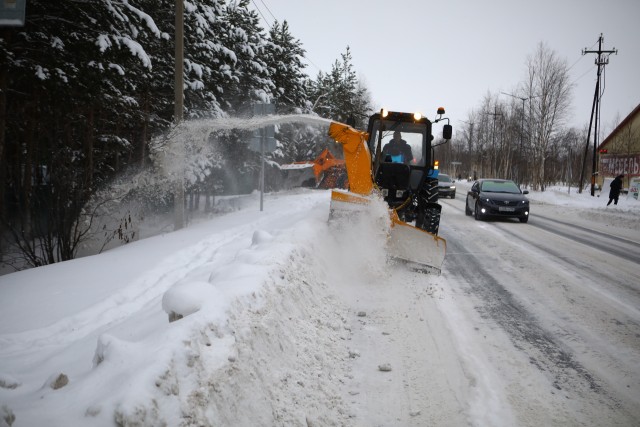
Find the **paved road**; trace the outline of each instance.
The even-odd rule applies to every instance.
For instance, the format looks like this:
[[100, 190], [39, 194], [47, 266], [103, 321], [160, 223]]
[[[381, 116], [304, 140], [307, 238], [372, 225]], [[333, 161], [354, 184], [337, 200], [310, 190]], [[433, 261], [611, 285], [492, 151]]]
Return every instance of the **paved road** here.
[[640, 416], [640, 239], [633, 235], [613, 235], [582, 219], [577, 226], [568, 218], [557, 219], [552, 208], [534, 205], [534, 213], [526, 225], [513, 220], [478, 221], [464, 214], [464, 194], [453, 200], [440, 200], [444, 206], [440, 234], [446, 237], [448, 250], [443, 272], [470, 310], [468, 317], [477, 324], [477, 333], [494, 342], [485, 344], [488, 359], [501, 374], [505, 389], [519, 425], [639, 425]]

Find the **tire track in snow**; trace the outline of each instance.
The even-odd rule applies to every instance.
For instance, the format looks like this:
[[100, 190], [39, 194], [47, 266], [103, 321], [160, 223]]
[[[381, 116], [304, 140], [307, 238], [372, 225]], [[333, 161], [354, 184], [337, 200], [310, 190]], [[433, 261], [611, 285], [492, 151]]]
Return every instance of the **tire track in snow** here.
[[[576, 225], [539, 215], [535, 215], [529, 223], [529, 225], [555, 234], [585, 245], [616, 257], [640, 264], [640, 244], [631, 240]], [[557, 223], [574, 231], [564, 231], [559, 228]]]
[[[121, 321], [145, 307], [159, 304], [159, 299], [168, 288], [181, 279], [195, 267], [201, 268], [211, 262], [221, 248], [238, 239], [238, 231], [229, 233], [223, 239], [218, 235], [211, 237], [210, 243], [215, 242], [215, 248], [201, 242], [196, 246], [174, 254], [167, 258], [165, 263], [159, 262], [159, 267], [139, 277], [137, 285], [128, 286], [121, 291], [73, 316], [64, 318], [46, 327], [14, 334], [6, 334], [2, 337], [3, 355], [12, 355], [11, 345], [15, 342], [19, 344], [19, 351], [23, 350], [26, 341], [32, 346], [38, 347], [51, 345], [60, 346], [70, 343], [96, 332], [96, 325], [103, 327], [115, 324], [114, 319]], [[62, 343], [60, 337], [65, 337]], [[187, 264], [192, 268], [186, 269]]]
[[[577, 271], [586, 281], [598, 284], [605, 284], [623, 289], [628, 293], [629, 297], [640, 299], [640, 288], [637, 284], [640, 283], [640, 274], [636, 273], [634, 277], [629, 277], [621, 271], [606, 271], [590, 262], [585, 262], [573, 255], [568, 255], [560, 249], [547, 244], [543, 244], [537, 243], [522, 233], [518, 233], [507, 227], [499, 227], [504, 234], [514, 237], [515, 239], [551, 256], [557, 263], [562, 264], [564, 268]], [[640, 261], [633, 261], [634, 255], [621, 257], [617, 253], [613, 258], [621, 258], [630, 262], [630, 266], [629, 270], [633, 273]], [[578, 241], [573, 236], [545, 227], [541, 229], [572, 241]], [[602, 243], [598, 246], [602, 248], [606, 245]], [[586, 244], [588, 248], [592, 248], [591, 244]], [[638, 253], [640, 253], [640, 245], [638, 245]], [[630, 310], [637, 311], [634, 306]], [[607, 236], [612, 238], [617, 239], [613, 236]]]
[[[457, 228], [446, 229], [448, 252], [464, 255], [464, 260], [455, 264], [455, 268], [446, 267], [449, 275], [460, 278], [468, 287], [468, 292], [481, 300], [483, 304], [475, 308], [484, 319], [492, 319], [508, 334], [516, 348], [528, 354], [530, 362], [541, 370], [551, 374], [553, 387], [560, 390], [564, 387], [579, 388], [573, 379], [583, 383], [594, 393], [603, 394], [603, 389], [598, 380], [583, 366], [576, 360], [571, 351], [554, 338], [553, 333], [545, 329], [532, 313], [528, 311], [492, 272], [490, 268], [501, 270], [500, 265], [489, 264], [474, 253], [487, 254], [487, 249], [477, 250], [470, 248], [473, 252], [469, 253], [462, 242], [468, 241], [468, 237], [477, 233], [477, 221], [472, 221], [468, 226], [463, 222], [465, 228], [476, 228], [476, 230], [468, 231]], [[482, 226], [493, 227], [493, 222], [481, 222]], [[458, 210], [458, 206], [451, 204], [450, 208]], [[510, 226], [520, 227], [520, 224], [509, 223]]]
[[[565, 348], [553, 338], [553, 334], [542, 327], [536, 319], [485, 267], [477, 257], [469, 256], [453, 270], [449, 272], [454, 276], [460, 276], [468, 286], [471, 292], [482, 300], [484, 304], [476, 308], [483, 318], [491, 319], [498, 323], [511, 338], [516, 348], [529, 354], [530, 363], [536, 366], [542, 371], [550, 372], [553, 376], [552, 384], [558, 390], [571, 385], [571, 380], [574, 376], [566, 371], [574, 371], [578, 377], [588, 385], [589, 389], [597, 393], [602, 393], [602, 388], [599, 383], [573, 356], [569, 350]], [[458, 252], [457, 244], [448, 243], [452, 250]]]
[[[520, 224], [510, 220], [476, 221], [464, 215], [464, 203], [447, 203], [448, 215], [441, 227], [441, 234], [449, 241], [445, 273], [460, 278], [461, 289], [475, 301], [476, 312], [505, 331], [516, 349], [526, 355], [531, 355], [530, 364], [564, 392], [550, 392], [557, 397], [538, 399], [542, 409], [529, 425], [537, 425], [549, 414], [547, 425], [560, 425], [553, 420], [582, 425], [633, 425], [630, 420], [637, 420], [637, 396], [638, 313], [638, 265], [628, 260], [629, 256], [619, 259], [607, 252], [607, 242], [598, 242], [599, 250], [570, 238], [577, 232], [586, 243], [584, 235], [593, 231], [588, 226], [563, 229], [565, 236], [530, 226], [539, 221], [533, 215], [528, 224]], [[520, 415], [526, 420], [534, 402], [527, 402], [537, 394], [522, 390], [517, 397]], [[614, 236], [612, 245], [638, 245], [633, 240]], [[595, 234], [598, 239], [611, 238], [605, 229]], [[493, 355], [500, 361], [505, 355]], [[511, 381], [524, 380], [511, 376]]]

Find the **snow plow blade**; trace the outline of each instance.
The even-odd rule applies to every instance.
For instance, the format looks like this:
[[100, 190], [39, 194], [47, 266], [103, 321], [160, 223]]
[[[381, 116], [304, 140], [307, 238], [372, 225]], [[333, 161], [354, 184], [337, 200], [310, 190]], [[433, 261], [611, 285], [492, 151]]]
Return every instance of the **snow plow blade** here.
[[[388, 223], [386, 252], [389, 258], [402, 262], [412, 269], [423, 273], [440, 274], [446, 251], [446, 240], [433, 234], [402, 221], [394, 210], [389, 210], [390, 222]], [[373, 194], [366, 196], [353, 193], [347, 191], [333, 190], [331, 195], [330, 212], [330, 221], [342, 218], [352, 218], [370, 211], [372, 201], [377, 197]]]
[[442, 265], [446, 254], [446, 240], [428, 232], [403, 222], [398, 219], [397, 215], [393, 211], [391, 221], [391, 225], [388, 242], [388, 254], [393, 258], [404, 262], [414, 270], [426, 273], [440, 274]]

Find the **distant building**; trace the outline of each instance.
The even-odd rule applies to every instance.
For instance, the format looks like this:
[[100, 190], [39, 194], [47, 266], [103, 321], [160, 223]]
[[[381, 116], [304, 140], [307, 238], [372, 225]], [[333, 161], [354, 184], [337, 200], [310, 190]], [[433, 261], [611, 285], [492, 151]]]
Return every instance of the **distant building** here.
[[619, 175], [624, 174], [623, 187], [628, 189], [630, 178], [640, 176], [640, 103], [604, 140], [598, 147], [599, 166], [598, 168], [599, 174], [597, 180], [602, 189], [605, 180], [609, 180]]

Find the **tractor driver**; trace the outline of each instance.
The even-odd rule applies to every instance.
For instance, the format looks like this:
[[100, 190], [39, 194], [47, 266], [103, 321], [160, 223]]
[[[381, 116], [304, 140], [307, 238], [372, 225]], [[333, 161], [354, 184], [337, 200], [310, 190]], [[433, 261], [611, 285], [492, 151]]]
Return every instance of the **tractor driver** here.
[[396, 130], [393, 135], [393, 139], [383, 147], [382, 153], [384, 162], [402, 163], [409, 164], [413, 160], [413, 156], [411, 147], [401, 136], [401, 132]]

